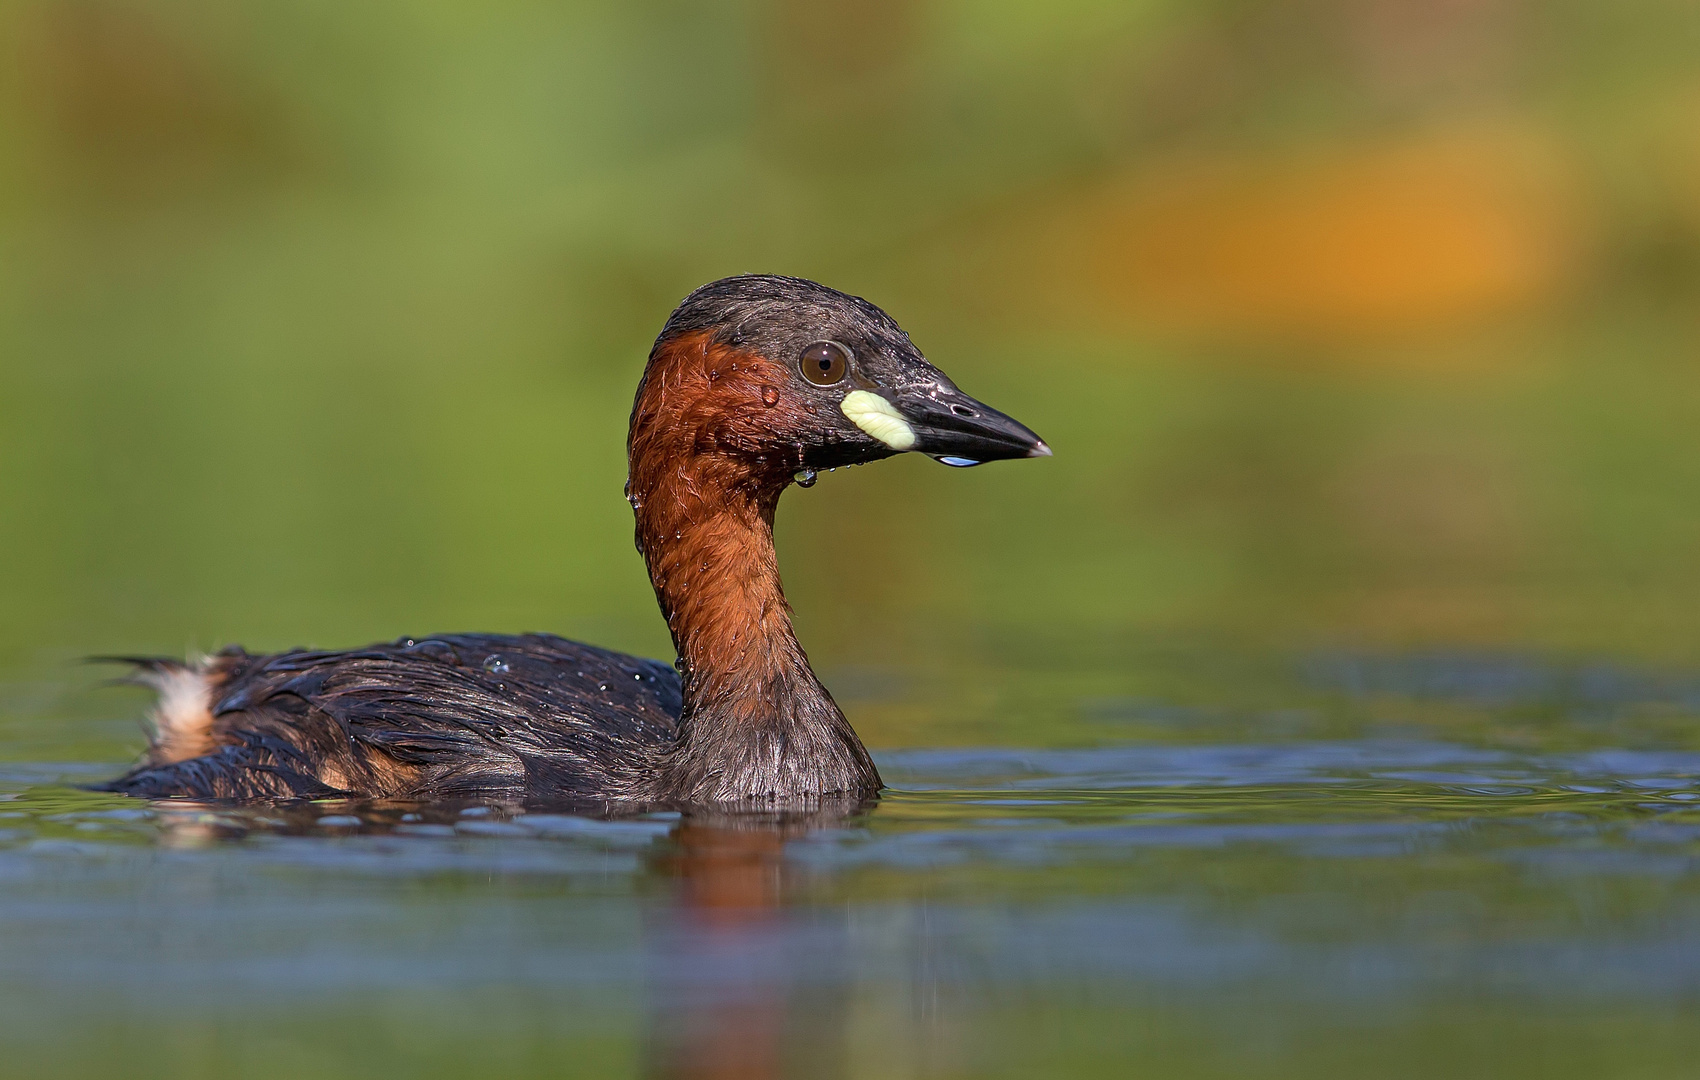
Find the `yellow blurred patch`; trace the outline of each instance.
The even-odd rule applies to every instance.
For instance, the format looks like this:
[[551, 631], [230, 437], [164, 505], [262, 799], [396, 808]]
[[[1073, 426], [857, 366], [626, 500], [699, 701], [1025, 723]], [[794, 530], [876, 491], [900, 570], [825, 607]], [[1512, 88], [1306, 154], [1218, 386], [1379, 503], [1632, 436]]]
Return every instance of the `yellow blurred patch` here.
[[1515, 130], [1475, 129], [1371, 146], [1348, 146], [1282, 160], [1214, 159], [1144, 164], [1086, 190], [1047, 196], [1048, 205], [1010, 216], [1022, 223], [981, 235], [996, 248], [981, 265], [1007, 259], [1032, 269], [1029, 294], [1067, 318], [1195, 335], [1263, 338], [1354, 339], [1432, 329], [1524, 308], [1557, 295], [1575, 272], [1581, 221], [1564, 158], [1539, 140]]

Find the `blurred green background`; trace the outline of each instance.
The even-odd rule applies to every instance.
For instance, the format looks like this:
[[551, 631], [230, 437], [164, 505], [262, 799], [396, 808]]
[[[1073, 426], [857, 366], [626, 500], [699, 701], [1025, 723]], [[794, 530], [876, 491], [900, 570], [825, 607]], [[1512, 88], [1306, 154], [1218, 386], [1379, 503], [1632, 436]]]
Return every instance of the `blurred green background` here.
[[1268, 701], [1295, 658], [1321, 650], [1471, 650], [1681, 670], [1700, 655], [1700, 9], [1688, 0], [775, 0], [746, 3], [392, 3], [11, 0], [0, 7], [0, 728], [8, 756], [123, 758], [140, 742], [129, 725], [65, 726], [66, 719], [138, 712], [141, 700], [92, 694], [84, 653], [355, 644], [431, 631], [544, 629], [656, 656], [669, 654], [621, 500], [625, 415], [649, 342], [675, 301], [706, 279], [753, 270], [809, 276], [881, 303], [965, 389], [1027, 421], [1056, 447], [1055, 459], [958, 472], [915, 458], [834, 474], [781, 506], [781, 556], [804, 643], [873, 746], [1083, 739], [1080, 702], [1127, 694], [1190, 702]]

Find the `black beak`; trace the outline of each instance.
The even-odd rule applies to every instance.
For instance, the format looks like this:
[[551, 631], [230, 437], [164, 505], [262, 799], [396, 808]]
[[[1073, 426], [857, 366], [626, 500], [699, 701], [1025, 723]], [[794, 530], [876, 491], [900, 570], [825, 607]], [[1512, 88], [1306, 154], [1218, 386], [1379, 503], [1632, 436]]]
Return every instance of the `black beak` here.
[[1052, 456], [1052, 451], [1043, 440], [1023, 424], [951, 387], [932, 386], [879, 391], [902, 415], [914, 432], [915, 444], [910, 448], [951, 466], [967, 467], [994, 460]]

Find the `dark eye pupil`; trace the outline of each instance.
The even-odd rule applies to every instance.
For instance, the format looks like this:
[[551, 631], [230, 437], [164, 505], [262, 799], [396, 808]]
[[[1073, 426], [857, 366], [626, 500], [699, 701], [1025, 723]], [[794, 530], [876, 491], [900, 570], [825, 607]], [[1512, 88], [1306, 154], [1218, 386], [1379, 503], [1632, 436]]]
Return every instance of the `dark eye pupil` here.
[[823, 386], [833, 385], [842, 380], [846, 372], [849, 358], [848, 351], [837, 343], [829, 341], [819, 341], [810, 345], [801, 352], [801, 372], [810, 383]]

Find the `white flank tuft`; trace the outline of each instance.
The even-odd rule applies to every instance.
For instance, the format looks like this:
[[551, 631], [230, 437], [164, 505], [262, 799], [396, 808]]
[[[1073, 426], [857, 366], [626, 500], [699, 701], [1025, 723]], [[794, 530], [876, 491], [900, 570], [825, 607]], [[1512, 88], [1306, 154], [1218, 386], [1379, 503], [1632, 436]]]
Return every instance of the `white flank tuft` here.
[[193, 666], [160, 668], [140, 673], [139, 680], [157, 690], [159, 697], [152, 714], [154, 732], [153, 756], [162, 763], [176, 762], [203, 755], [213, 749], [211, 701], [212, 684], [202, 661]]

